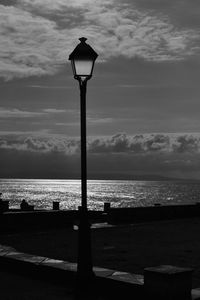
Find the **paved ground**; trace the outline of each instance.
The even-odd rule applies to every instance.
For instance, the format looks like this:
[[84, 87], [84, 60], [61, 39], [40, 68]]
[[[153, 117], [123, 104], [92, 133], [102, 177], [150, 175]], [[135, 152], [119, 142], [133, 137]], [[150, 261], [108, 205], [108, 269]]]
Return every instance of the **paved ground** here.
[[[194, 269], [193, 280], [193, 288], [200, 288], [200, 218], [192, 218], [190, 219], [185, 219], [155, 222], [130, 226], [120, 226], [105, 228], [92, 229], [93, 265], [137, 274], [142, 274], [144, 268], [166, 264], [167, 265], [172, 265]], [[57, 228], [50, 230], [42, 231], [22, 232], [10, 234], [0, 234], [0, 244], [7, 245], [14, 247], [17, 251], [73, 262], [77, 262], [77, 232], [71, 228]]]
[[0, 298], [3, 300], [39, 300], [43, 299], [54, 300], [73, 300], [72, 290], [59, 285], [55, 285], [47, 282], [43, 282], [36, 279], [32, 279], [19, 275], [1, 271], [0, 274]]

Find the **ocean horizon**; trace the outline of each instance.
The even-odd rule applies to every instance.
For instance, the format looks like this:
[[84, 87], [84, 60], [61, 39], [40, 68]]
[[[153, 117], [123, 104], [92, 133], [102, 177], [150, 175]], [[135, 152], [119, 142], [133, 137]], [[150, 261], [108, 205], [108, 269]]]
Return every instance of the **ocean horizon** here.
[[[94, 210], [103, 210], [105, 201], [111, 203], [111, 207], [140, 207], [151, 206], [157, 203], [164, 205], [173, 205], [192, 204], [200, 201], [200, 182], [193, 180], [163, 180], [159, 181], [145, 180], [88, 180], [87, 184], [88, 192], [88, 208]], [[60, 209], [77, 209], [81, 204], [81, 181], [78, 179], [27, 179], [6, 179], [2, 178], [0, 181], [0, 190], [3, 200], [8, 200], [11, 208], [19, 208], [22, 200], [25, 199], [30, 204], [35, 206], [35, 209], [52, 209], [54, 200], [60, 202]]]

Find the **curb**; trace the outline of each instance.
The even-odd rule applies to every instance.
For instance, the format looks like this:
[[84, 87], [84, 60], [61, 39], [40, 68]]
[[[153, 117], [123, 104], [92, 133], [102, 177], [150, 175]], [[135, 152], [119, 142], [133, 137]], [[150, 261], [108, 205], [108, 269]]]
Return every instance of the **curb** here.
[[[61, 260], [54, 259], [46, 257], [33, 255], [31, 254], [20, 252], [13, 248], [8, 246], [0, 245], [0, 265], [2, 269], [15, 273], [21, 274], [46, 281], [57, 283], [57, 284], [74, 286], [76, 277], [77, 268], [77, 264]], [[96, 276], [97, 287], [101, 295], [109, 298], [107, 299], [122, 299], [126, 294], [126, 299], [136, 297], [136, 299], [145, 299], [144, 284], [144, 275], [134, 274], [98, 267], [93, 267], [93, 270]], [[191, 300], [200, 300], [200, 287], [191, 291]]]
[[[54, 259], [46, 257], [33, 255], [31, 254], [20, 252], [13, 248], [8, 246], [0, 245], [0, 265], [2, 269], [7, 270], [11, 272], [21, 274], [46, 281], [57, 283], [62, 285], [66, 285], [74, 286], [76, 277], [77, 269], [77, 264], [61, 260]], [[142, 275], [131, 274], [126, 272], [121, 272], [114, 270], [98, 267], [92, 267], [95, 274], [97, 287], [102, 295], [110, 297], [115, 297], [115, 299], [121, 298], [124, 293], [129, 293], [140, 296], [140, 300], [143, 292], [144, 279]]]

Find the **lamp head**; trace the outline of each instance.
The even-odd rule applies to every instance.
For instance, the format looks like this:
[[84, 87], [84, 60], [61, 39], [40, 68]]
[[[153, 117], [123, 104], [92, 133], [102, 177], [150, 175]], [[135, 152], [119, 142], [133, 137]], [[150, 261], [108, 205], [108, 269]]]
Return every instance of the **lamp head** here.
[[90, 79], [92, 75], [95, 61], [98, 56], [98, 54], [94, 51], [92, 47], [86, 43], [87, 38], [84, 37], [80, 38], [80, 42], [72, 52], [69, 56], [69, 60], [71, 61], [73, 73], [75, 78], [84, 78]]

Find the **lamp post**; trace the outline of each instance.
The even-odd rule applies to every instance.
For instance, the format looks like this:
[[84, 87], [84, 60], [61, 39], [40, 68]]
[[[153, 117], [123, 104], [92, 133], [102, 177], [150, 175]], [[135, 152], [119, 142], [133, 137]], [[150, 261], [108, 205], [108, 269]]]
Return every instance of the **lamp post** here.
[[80, 42], [69, 56], [69, 60], [71, 61], [72, 68], [75, 80], [78, 80], [80, 89], [80, 102], [81, 136], [81, 203], [80, 218], [78, 236], [78, 255], [77, 278], [77, 288], [79, 293], [82, 294], [87, 293], [91, 289], [90, 285], [92, 280], [94, 279], [94, 275], [92, 267], [91, 239], [89, 216], [88, 215], [87, 200], [87, 162], [86, 129], [86, 94], [87, 82], [92, 76], [95, 61], [98, 55], [86, 42], [87, 38], [79, 38]]

